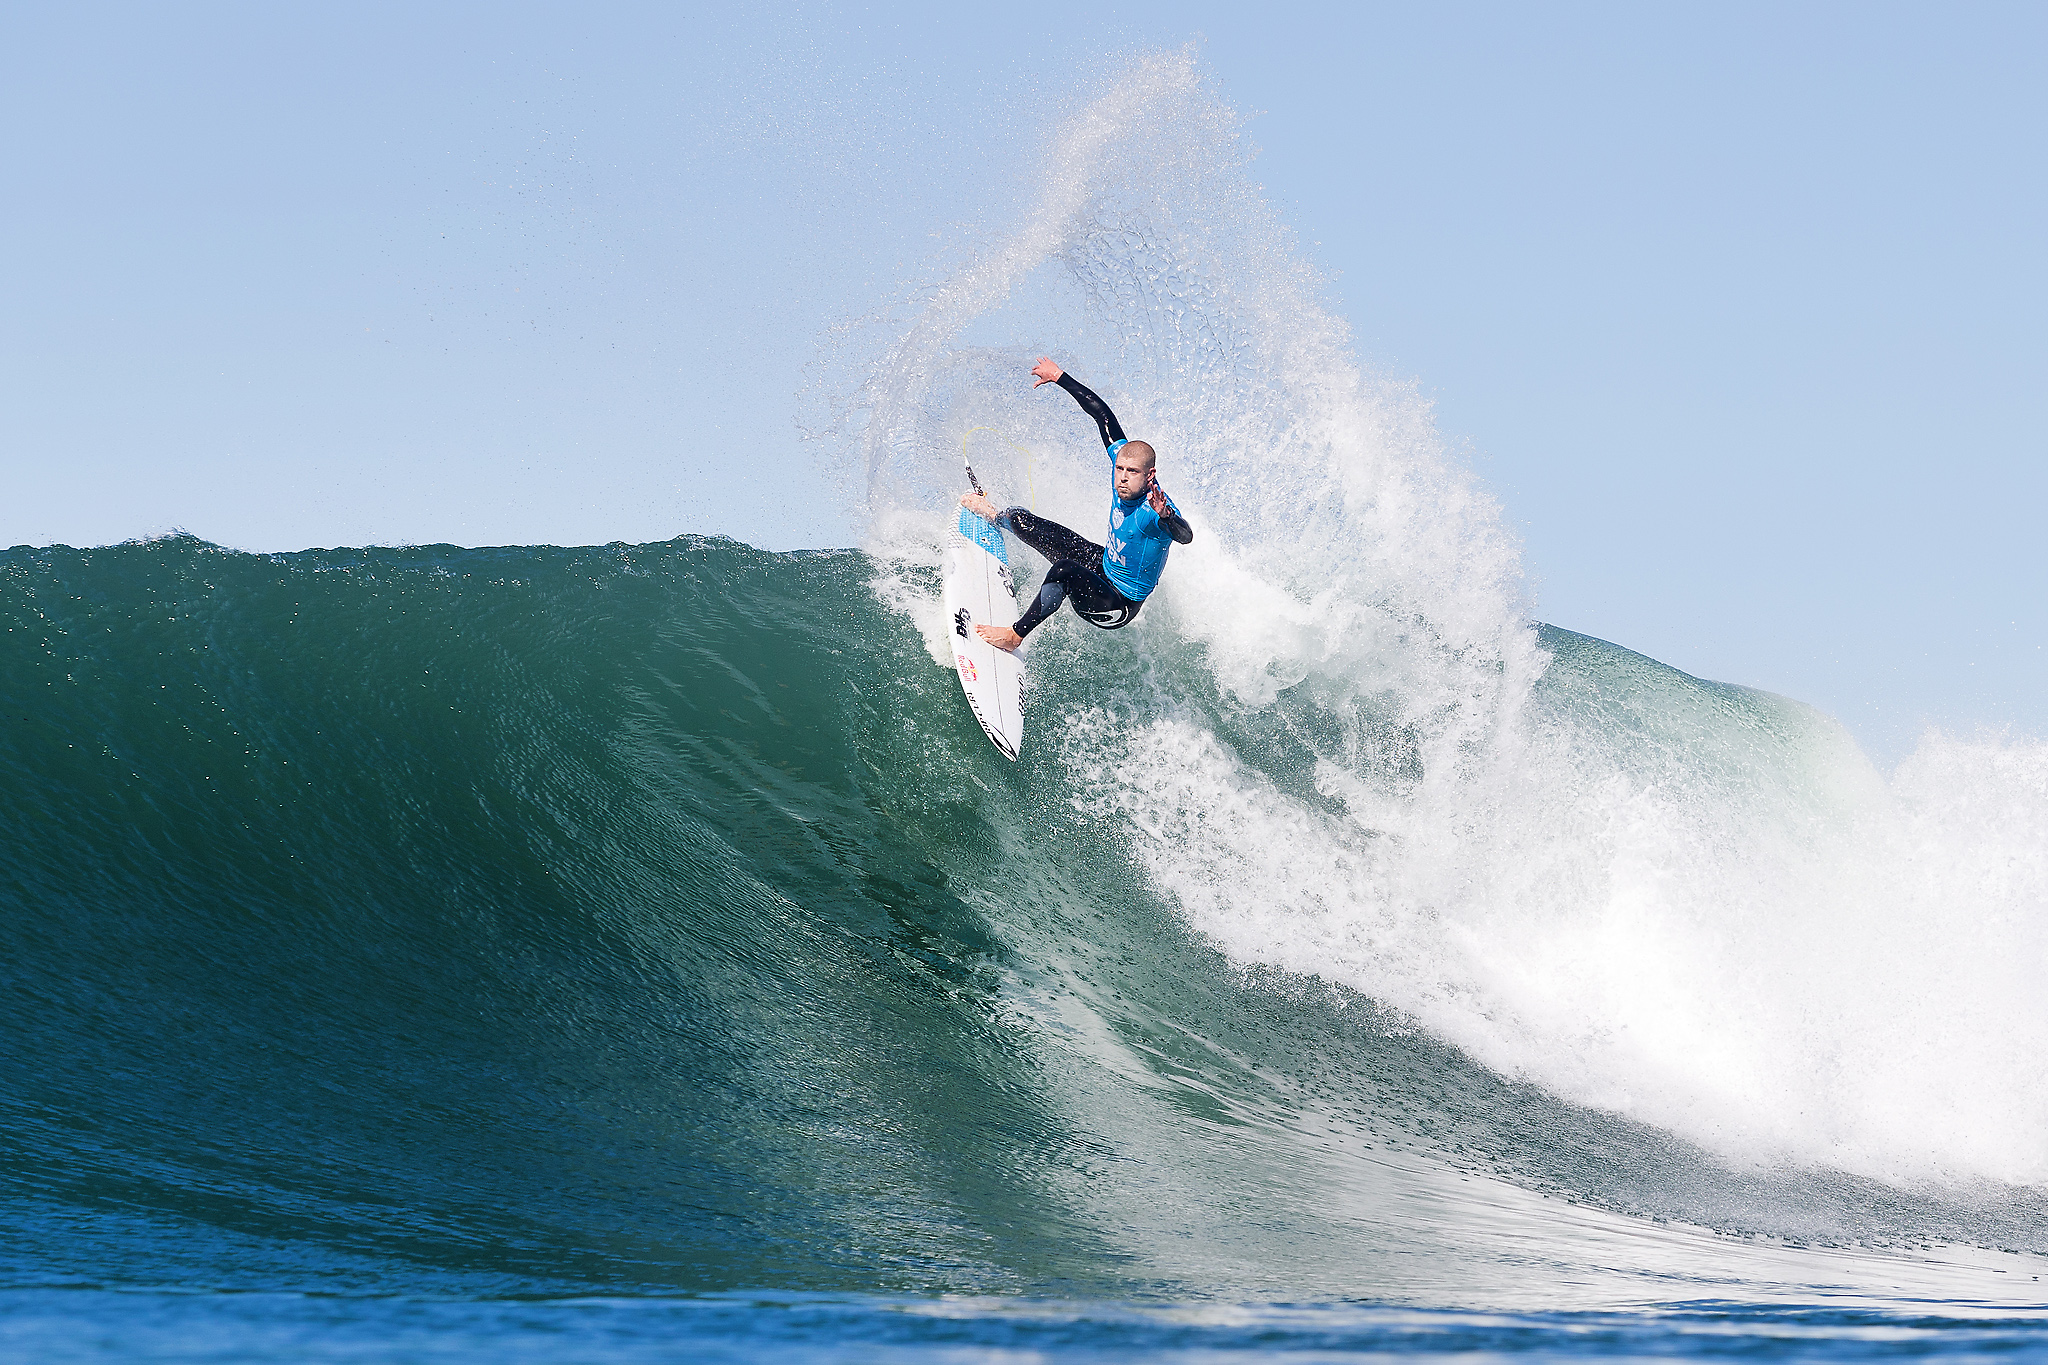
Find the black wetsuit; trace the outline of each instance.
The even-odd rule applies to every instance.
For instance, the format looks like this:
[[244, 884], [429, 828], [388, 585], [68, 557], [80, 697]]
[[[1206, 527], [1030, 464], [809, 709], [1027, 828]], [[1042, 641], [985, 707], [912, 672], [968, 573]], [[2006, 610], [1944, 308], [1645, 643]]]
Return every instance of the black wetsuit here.
[[[1128, 597], [1111, 582], [1104, 570], [1104, 546], [1089, 540], [1066, 527], [1015, 506], [1002, 513], [1002, 520], [1027, 544], [1052, 561], [1034, 601], [1013, 627], [1019, 636], [1026, 636], [1064, 603], [1070, 601], [1077, 615], [1103, 629], [1116, 629], [1128, 624], [1137, 615], [1143, 600]], [[1106, 450], [1113, 452], [1126, 438], [1113, 412], [1099, 396], [1066, 373], [1057, 381], [1096, 422]], [[1175, 543], [1186, 545], [1194, 539], [1191, 526], [1173, 509], [1158, 518]]]

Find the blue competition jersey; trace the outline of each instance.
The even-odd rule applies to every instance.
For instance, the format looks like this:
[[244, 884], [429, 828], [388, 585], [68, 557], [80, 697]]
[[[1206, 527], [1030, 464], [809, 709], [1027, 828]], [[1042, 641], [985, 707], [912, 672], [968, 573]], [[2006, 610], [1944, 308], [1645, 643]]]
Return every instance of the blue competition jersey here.
[[1126, 598], [1141, 602], [1153, 591], [1165, 567], [1173, 539], [1143, 494], [1126, 504], [1114, 494], [1114, 466], [1112, 458], [1112, 501], [1102, 567], [1106, 577]]
[[[1096, 422], [1111, 465], [1111, 505], [1108, 532], [1101, 565], [1105, 578], [1129, 601], [1142, 602], [1155, 589], [1176, 537], [1143, 495], [1127, 502], [1115, 496], [1115, 455], [1127, 443], [1121, 428], [1107, 404], [1070, 374], [1062, 374], [1057, 381]], [[1166, 504], [1183, 543], [1189, 543], [1193, 533], [1169, 499]]]

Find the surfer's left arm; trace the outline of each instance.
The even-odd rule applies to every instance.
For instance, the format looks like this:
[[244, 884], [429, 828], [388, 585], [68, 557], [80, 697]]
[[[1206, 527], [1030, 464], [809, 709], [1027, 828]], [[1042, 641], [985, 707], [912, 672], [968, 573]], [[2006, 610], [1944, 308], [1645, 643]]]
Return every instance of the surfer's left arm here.
[[1160, 487], [1155, 470], [1148, 471], [1148, 502], [1162, 526], [1177, 544], [1185, 545], [1191, 543], [1193, 536], [1192, 527]]

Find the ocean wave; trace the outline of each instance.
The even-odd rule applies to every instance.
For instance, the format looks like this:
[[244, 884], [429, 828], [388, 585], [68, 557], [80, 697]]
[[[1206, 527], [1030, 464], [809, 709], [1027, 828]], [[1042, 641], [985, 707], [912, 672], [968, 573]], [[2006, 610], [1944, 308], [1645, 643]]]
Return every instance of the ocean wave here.
[[[1507, 1069], [1399, 989], [1444, 922], [1389, 902], [1367, 933], [1345, 916], [1411, 829], [1368, 831], [1323, 751], [1345, 739], [1293, 692], [1250, 708], [1217, 688], [1200, 644], [1158, 632], [1138, 670], [1118, 638], [1063, 631], [1033, 681], [1034, 747], [1018, 765], [996, 761], [916, 630], [872, 591], [895, 568], [860, 553], [777, 556], [707, 539], [581, 550], [416, 548], [251, 557], [181, 538], [95, 550], [10, 550], [0, 564], [6, 611], [3, 872], [11, 937], [0, 1016], [16, 1054], [1, 1090], [16, 1278], [528, 1292], [729, 1287], [1334, 1298], [1484, 1305], [1633, 1302], [1663, 1293], [1905, 1292], [1996, 1299], [1996, 1254], [1854, 1250], [1957, 1242], [2038, 1251], [2039, 1200], [2026, 1188], [1887, 1183], [1841, 1169], [1734, 1166], [1683, 1136]], [[1611, 690], [1644, 665], [1585, 644], [1584, 676]], [[1103, 784], [1090, 766], [1118, 754], [1150, 767], [1152, 785]], [[1363, 977], [1376, 941], [1390, 965]]]

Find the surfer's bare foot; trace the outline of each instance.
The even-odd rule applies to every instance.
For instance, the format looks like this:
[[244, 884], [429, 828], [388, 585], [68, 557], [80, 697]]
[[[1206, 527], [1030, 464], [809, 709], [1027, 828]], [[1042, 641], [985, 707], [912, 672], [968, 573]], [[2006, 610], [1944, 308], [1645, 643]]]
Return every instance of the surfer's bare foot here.
[[977, 515], [992, 522], [996, 521], [1000, 515], [1000, 509], [996, 508], [992, 502], [980, 493], [972, 493], [961, 496], [960, 504]]
[[983, 640], [1000, 649], [1007, 651], [1014, 651], [1020, 647], [1024, 638], [1009, 626], [975, 625], [975, 631]]

